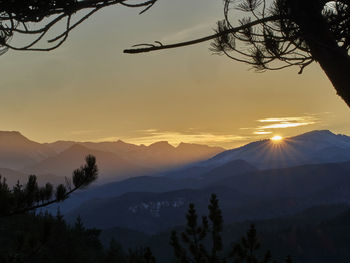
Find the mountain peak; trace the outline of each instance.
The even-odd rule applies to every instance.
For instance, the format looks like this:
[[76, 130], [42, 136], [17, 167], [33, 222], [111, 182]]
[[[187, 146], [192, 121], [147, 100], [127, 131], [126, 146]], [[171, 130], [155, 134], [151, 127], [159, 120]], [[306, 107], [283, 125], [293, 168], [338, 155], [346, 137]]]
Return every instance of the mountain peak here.
[[37, 143], [30, 140], [26, 137], [21, 134], [20, 132], [16, 131], [0, 131], [0, 139], [1, 143], [6, 145], [11, 144], [21, 144], [26, 143], [24, 144], [33, 143]]
[[303, 134], [302, 134], [298, 136], [309, 135], [337, 135], [333, 133], [329, 130], [312, 130], [314, 131], [307, 132]]
[[134, 144], [127, 142], [124, 141], [119, 139], [119, 141], [118, 139], [115, 143], [115, 145], [119, 146], [132, 147], [139, 147], [135, 144]]
[[298, 135], [292, 138], [295, 139], [310, 140], [314, 139], [319, 140], [326, 140], [332, 138], [336, 138], [337, 136], [337, 135], [328, 130], [316, 130], [308, 132], [307, 132], [303, 134]]
[[118, 146], [136, 146], [136, 145], [129, 143], [126, 142], [120, 139], [119, 139], [114, 143]]
[[0, 137], [20, 137], [24, 138], [28, 139], [27, 138], [23, 136], [20, 132], [16, 131], [0, 131]]
[[182, 142], [181, 143], [180, 142], [176, 148], [178, 149], [185, 148], [189, 148], [195, 146], [195, 147], [197, 146], [201, 146], [198, 144], [190, 143], [186, 143]]
[[268, 140], [265, 140], [253, 142], [241, 147], [224, 152], [216, 156], [207, 162], [205, 165], [222, 165], [231, 161], [239, 159], [245, 160], [259, 168], [266, 169], [288, 167], [310, 163], [333, 162], [349, 161], [350, 137], [343, 135], [337, 135], [328, 130], [315, 130], [293, 137], [287, 138], [277, 145], [272, 143]]
[[175, 147], [168, 143], [170, 142], [166, 141], [158, 141], [160, 142], [156, 142], [148, 146], [151, 149], [174, 149]]
[[0, 167], [14, 169], [21, 169], [26, 166], [42, 160], [51, 156], [55, 154], [53, 150], [46, 145], [42, 144], [32, 141], [24, 136], [18, 131], [0, 131], [0, 152], [1, 158], [0, 163]]

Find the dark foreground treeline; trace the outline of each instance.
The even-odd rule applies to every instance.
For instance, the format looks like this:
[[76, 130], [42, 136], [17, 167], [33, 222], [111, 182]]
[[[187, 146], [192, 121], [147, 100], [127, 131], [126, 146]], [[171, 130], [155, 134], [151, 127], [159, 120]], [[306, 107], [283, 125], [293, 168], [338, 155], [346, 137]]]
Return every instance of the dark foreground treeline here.
[[[100, 231], [95, 229], [85, 229], [79, 216], [73, 226], [67, 225], [59, 213], [54, 217], [46, 212], [45, 214], [26, 214], [1, 218], [0, 243], [0, 262], [34, 262], [38, 263], [45, 262], [71, 262], [81, 263], [96, 262], [135, 263], [155, 263], [156, 259], [153, 255], [151, 249], [148, 247], [125, 251], [121, 246], [112, 239], [108, 248], [104, 249], [99, 240]], [[169, 244], [174, 251], [166, 257], [168, 262], [195, 263], [247, 262], [251, 263], [258, 262], [267, 263], [272, 261], [271, 251], [266, 251], [258, 261], [260, 255], [256, 253], [261, 247], [253, 224], [243, 239], [239, 242], [233, 245], [229, 251], [224, 251], [224, 246], [222, 238], [223, 226], [223, 220], [216, 196], [212, 195], [208, 209], [208, 216], [198, 217], [194, 205], [190, 205], [186, 216], [187, 225], [182, 234], [172, 230]], [[287, 262], [291, 262], [291, 258], [287, 258]]]
[[[194, 205], [190, 205], [186, 218], [188, 224], [184, 227], [179, 227], [170, 232], [149, 237], [137, 243], [137, 234], [131, 231], [129, 236], [125, 235], [118, 239], [118, 232], [113, 232], [114, 240], [104, 233], [101, 238], [105, 243], [108, 236], [109, 242], [104, 247], [100, 240], [100, 231], [96, 229], [86, 229], [79, 217], [74, 225], [70, 226], [65, 222], [60, 214], [54, 216], [44, 213], [35, 215], [29, 214], [0, 218], [0, 262], [32, 263], [64, 263], [152, 263], [156, 262], [201, 263], [221, 263], [228, 262], [237, 263], [244, 262], [249, 263], [286, 262], [317, 263], [330, 262], [350, 262], [350, 213], [346, 205], [330, 205], [309, 210], [304, 213], [292, 217], [256, 222], [258, 234], [250, 222], [223, 225], [223, 219], [216, 197], [212, 196], [208, 209], [208, 215], [203, 217], [197, 215]], [[126, 249], [127, 239], [134, 239], [136, 244], [129, 243], [130, 249]], [[125, 247], [120, 246], [122, 242]]]
[[20, 215], [0, 219], [0, 263], [7, 263], [68, 263], [115, 263], [132, 262], [137, 263], [150, 262], [145, 260], [151, 251], [144, 249], [136, 249], [125, 252], [120, 245], [112, 240], [108, 249], [104, 248], [99, 240], [100, 230], [96, 229], [86, 229], [79, 217], [73, 226], [69, 226], [63, 219], [59, 213], [55, 216], [46, 213], [36, 215], [32, 214]]
[[[350, 262], [350, 214], [349, 205], [325, 205], [312, 208], [292, 216], [288, 216], [281, 218], [277, 218], [266, 220], [258, 220], [254, 221], [261, 247], [257, 252], [260, 260], [267, 250], [271, 250], [273, 259], [279, 262], [284, 262], [287, 255], [291, 255], [293, 262], [302, 263], [341, 263]], [[138, 233], [134, 233], [136, 238], [132, 240], [128, 240], [125, 232], [121, 229], [117, 231], [113, 229], [105, 230], [101, 233], [101, 240], [105, 243], [112, 233], [116, 240], [125, 243], [130, 248], [133, 243], [137, 243], [136, 239], [143, 239], [143, 243], [150, 246], [159, 263], [166, 263], [169, 254], [173, 253], [173, 249], [169, 245], [169, 241], [170, 232], [163, 233], [146, 238]], [[252, 222], [246, 221], [237, 223], [225, 224], [223, 229], [222, 236], [224, 247], [224, 251], [229, 251], [233, 242], [239, 242], [241, 237], [245, 235]], [[178, 232], [184, 231], [184, 227], [177, 227]], [[123, 240], [118, 239], [119, 233], [123, 234]]]

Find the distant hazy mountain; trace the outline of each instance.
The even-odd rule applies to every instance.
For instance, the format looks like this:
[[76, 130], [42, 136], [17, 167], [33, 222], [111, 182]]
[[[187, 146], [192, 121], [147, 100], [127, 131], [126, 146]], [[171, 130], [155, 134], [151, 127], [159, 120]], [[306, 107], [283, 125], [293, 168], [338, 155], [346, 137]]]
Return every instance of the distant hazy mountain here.
[[123, 159], [114, 153], [101, 151], [88, 148], [78, 144], [74, 144], [69, 148], [54, 156], [48, 158], [25, 169], [29, 172], [41, 174], [46, 173], [52, 173], [57, 175], [70, 177], [73, 171], [78, 168], [84, 163], [84, 159], [89, 153], [96, 157], [100, 175], [102, 181], [115, 180], [130, 176], [134, 176], [154, 172], [148, 168], [140, 166], [134, 162], [132, 163]]
[[247, 194], [254, 194], [263, 197], [306, 197], [330, 188], [335, 189], [339, 188], [341, 186], [345, 187], [350, 186], [350, 162], [343, 163], [311, 164], [293, 167], [265, 170], [261, 170], [225, 178], [217, 180], [213, 185], [231, 187]]
[[214, 164], [210, 166], [205, 166], [196, 163], [192, 166], [182, 168], [174, 170], [167, 171], [160, 174], [161, 176], [174, 179], [193, 179], [195, 178], [205, 180], [207, 181], [211, 179], [216, 180], [219, 178], [223, 178], [234, 175], [238, 174], [242, 174], [258, 170], [256, 167], [247, 162], [243, 160], [233, 160], [218, 166], [218, 164]]
[[75, 169], [82, 163], [83, 159], [86, 154], [92, 154], [96, 156], [102, 180], [104, 182], [112, 180], [118, 180], [130, 176], [145, 175], [158, 172], [168, 168], [173, 168], [208, 159], [224, 150], [219, 147], [211, 147], [204, 145], [182, 143], [175, 147], [164, 141], [155, 143], [148, 146], [142, 145], [138, 146], [120, 141], [114, 142], [103, 142], [99, 143], [87, 142], [74, 142], [60, 141], [46, 145], [52, 148], [58, 154], [26, 169], [26, 170], [41, 173], [50, 171], [55, 174], [62, 175], [71, 174], [72, 168]]
[[59, 141], [52, 143], [39, 143], [32, 141], [25, 137], [21, 133], [14, 131], [0, 131], [0, 168], [3, 176], [8, 177], [8, 182], [11, 184], [19, 179], [24, 182], [28, 174], [34, 174], [53, 182], [63, 182], [63, 178], [56, 180], [59, 177], [65, 176], [70, 177], [74, 169], [79, 168], [84, 162], [85, 155], [92, 154], [96, 156], [100, 174], [100, 178], [99, 183], [118, 180], [128, 177], [143, 175], [154, 173], [170, 168], [174, 168], [188, 164], [193, 162], [202, 161], [212, 157], [225, 150], [219, 147], [211, 147], [203, 145], [181, 143], [177, 148], [166, 142], [158, 142], [149, 146], [128, 144], [122, 141], [97, 143], [89, 142]]
[[212, 147], [204, 145], [184, 143], [180, 143], [176, 148], [165, 141], [156, 142], [148, 146], [142, 145], [136, 145], [124, 142], [120, 140], [115, 142], [98, 142], [100, 143], [86, 142], [60, 141], [48, 144], [47, 145], [59, 153], [67, 149], [73, 145], [78, 144], [91, 149], [112, 153], [116, 154], [125, 160], [130, 161], [144, 167], [152, 168], [152, 170], [158, 170], [168, 168], [172, 168], [208, 159], [225, 150], [220, 147]]
[[236, 176], [254, 172], [259, 170], [256, 167], [243, 160], [234, 160], [212, 169], [208, 172], [204, 173], [201, 174], [200, 178], [207, 180], [216, 181], [220, 179], [233, 178]]
[[142, 145], [140, 146], [132, 144], [126, 143], [120, 140], [119, 140], [115, 142], [86, 142], [64, 141], [58, 141], [51, 143], [47, 143], [47, 145], [53, 149], [58, 153], [59, 153], [67, 149], [75, 144], [79, 144], [92, 149], [103, 151], [112, 152], [122, 154], [138, 150], [139, 149], [146, 148], [146, 146]]
[[[88, 225], [101, 228], [110, 227], [125, 227], [140, 231], [156, 232], [178, 224], [182, 221], [180, 215], [184, 215], [187, 207], [190, 202], [196, 203], [200, 212], [207, 208], [207, 201], [211, 193], [216, 193], [221, 201], [222, 207], [226, 222], [250, 219], [260, 219], [291, 214], [316, 205], [344, 203], [350, 203], [350, 162], [344, 163], [313, 164], [287, 168], [259, 171], [255, 170], [241, 174], [227, 173], [225, 177], [226, 169], [221, 169], [222, 173], [213, 174], [209, 173], [201, 178], [189, 180], [185, 190], [168, 191], [170, 182], [169, 178], [163, 178], [168, 183], [168, 187], [160, 188], [166, 184], [158, 179], [143, 179], [138, 186], [141, 190], [144, 183], [153, 193], [139, 192], [132, 192], [119, 196], [104, 198], [95, 197], [69, 213], [69, 218], [72, 219], [80, 214]], [[127, 187], [124, 182], [125, 189], [137, 191], [137, 185]], [[178, 186], [185, 183], [185, 179], [177, 179]], [[162, 189], [164, 189], [164, 193], [155, 193]], [[150, 184], [153, 180], [154, 187]], [[118, 189], [117, 185], [113, 186]]]
[[43, 160], [56, 154], [51, 148], [46, 145], [34, 142], [28, 139], [22, 135], [18, 132], [12, 131], [0, 131], [0, 167], [4, 168], [15, 169], [20, 169], [24, 167], [35, 163]]
[[[315, 131], [286, 139], [279, 143], [266, 140], [251, 143], [242, 147], [221, 153], [207, 161], [184, 168], [168, 172], [159, 177], [141, 177], [127, 180], [94, 188], [90, 193], [92, 198], [70, 212], [67, 216], [71, 221], [78, 215], [82, 216], [87, 225], [103, 228], [114, 227], [124, 227], [139, 231], [154, 233], [184, 223], [184, 215], [190, 202], [196, 203], [200, 216], [207, 208], [208, 199], [211, 193], [216, 193], [219, 197], [226, 222], [244, 220], [261, 219], [289, 215], [313, 206], [344, 203], [350, 205], [350, 138], [343, 135], [336, 135], [328, 131]], [[165, 143], [156, 145], [158, 149], [169, 148]]]
[[319, 131], [313, 131], [298, 136], [287, 138], [280, 142], [276, 142], [269, 140], [264, 140], [250, 143], [244, 146], [221, 153], [207, 161], [202, 163], [202, 166], [217, 166], [238, 159], [244, 160], [262, 169], [284, 167], [288, 167], [305, 164], [314, 163], [342, 162], [350, 160], [350, 137], [343, 135], [337, 135], [327, 130], [321, 130]]
[[[185, 176], [177, 177], [175, 173], [173, 173], [169, 176], [140, 176], [106, 184], [99, 186], [93, 187], [75, 194], [63, 203], [59, 205], [62, 212], [66, 212], [78, 206], [85, 201], [97, 198], [108, 198], [120, 196], [129, 192], [152, 192], [156, 193], [179, 190], [188, 188], [197, 189], [209, 187], [214, 183], [220, 180], [228, 177], [232, 178], [250, 172], [257, 171], [257, 169], [246, 162], [241, 160], [233, 161], [220, 167], [215, 168], [211, 171], [207, 169], [199, 170], [203, 173], [190, 174], [185, 171]], [[53, 207], [52, 211], [56, 211], [57, 209]]]
[[94, 226], [99, 228], [124, 227], [148, 233], [154, 233], [158, 231], [165, 230], [174, 225], [181, 225], [185, 223], [185, 216], [189, 203], [196, 203], [199, 213], [203, 213], [207, 208], [210, 194], [218, 191], [224, 200], [236, 200], [236, 202], [227, 202], [221, 206], [226, 210], [230, 207], [236, 207], [240, 203], [246, 203], [249, 197], [227, 188], [208, 188], [210, 189], [192, 190], [181, 190], [162, 193], [138, 192], [140, 193], [128, 193], [118, 197], [102, 199], [95, 199], [85, 203], [80, 207], [65, 216], [66, 220], [73, 221], [80, 214], [86, 226], [90, 227]]

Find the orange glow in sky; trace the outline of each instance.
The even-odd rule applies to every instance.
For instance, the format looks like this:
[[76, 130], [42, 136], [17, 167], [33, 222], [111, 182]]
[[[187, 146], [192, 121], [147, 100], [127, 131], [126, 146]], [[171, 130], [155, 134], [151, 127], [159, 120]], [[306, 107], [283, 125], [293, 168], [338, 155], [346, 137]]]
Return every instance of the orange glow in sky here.
[[350, 109], [337, 95], [330, 82], [317, 64], [307, 67], [301, 76], [298, 68], [257, 73], [248, 65], [233, 61], [224, 56], [213, 55], [209, 50], [210, 42], [183, 48], [138, 55], [123, 54], [123, 49], [136, 44], [160, 40], [165, 44], [197, 38], [213, 33], [217, 21], [223, 19], [223, 7], [220, 1], [204, 0], [163, 0], [141, 16], [136, 11], [118, 6], [104, 9], [71, 32], [68, 41], [60, 48], [52, 52], [36, 53], [10, 51], [0, 57], [1, 76], [0, 117], [0, 130], [15, 130], [36, 141], [49, 142], [60, 140], [99, 141], [120, 139], [128, 142], [149, 144], [158, 140], [168, 140], [176, 145], [181, 141], [215, 145], [231, 148], [253, 141], [270, 138], [272, 134], [282, 134], [287, 137], [312, 130], [329, 129], [336, 133], [350, 134]]

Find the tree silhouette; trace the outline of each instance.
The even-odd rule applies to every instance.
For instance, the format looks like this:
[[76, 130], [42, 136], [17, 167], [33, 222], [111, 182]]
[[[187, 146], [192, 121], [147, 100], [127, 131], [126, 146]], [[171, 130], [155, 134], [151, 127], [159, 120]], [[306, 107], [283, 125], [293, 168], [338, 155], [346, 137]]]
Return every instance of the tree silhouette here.
[[[24, 51], [49, 51], [55, 49], [63, 44], [72, 30], [102, 8], [117, 4], [129, 7], [144, 8], [141, 12], [142, 13], [149, 9], [157, 0], [142, 0], [138, 3], [134, 1], [130, 4], [128, 0], [25, 0], [12, 0], [10, 1], [0, 1], [0, 55], [10, 49]], [[45, 40], [46, 35], [50, 32], [53, 32], [53, 28], [61, 23], [64, 28], [61, 33], [55, 33], [55, 36]], [[17, 35], [28, 41], [22, 46], [13, 45], [10, 40]]]
[[[198, 226], [198, 217], [194, 205], [190, 204], [186, 217], [187, 221], [187, 225], [185, 230], [181, 235], [181, 242], [179, 239], [176, 231], [172, 231], [170, 243], [174, 250], [174, 254], [178, 263], [187, 263], [191, 262], [196, 263], [217, 263], [224, 262], [223, 260], [218, 254], [222, 251], [223, 247], [221, 235], [223, 224], [223, 220], [217, 197], [213, 194], [210, 199], [210, 203], [208, 207], [209, 213], [209, 219], [205, 216], [202, 217], [202, 224]], [[207, 239], [209, 233], [211, 237], [209, 248], [208, 250]], [[187, 249], [181, 244], [182, 243], [186, 244]]]
[[[303, 73], [303, 69], [315, 61], [319, 64], [332, 83], [339, 96], [350, 106], [350, 56], [349, 52], [350, 44], [350, 0], [337, 0], [333, 1], [321, 0], [224, 0], [224, 20], [218, 22], [215, 34], [201, 38], [179, 43], [165, 45], [159, 42], [152, 44], [140, 44], [123, 51], [132, 54], [192, 45], [207, 41], [213, 41], [211, 50], [217, 53], [226, 55], [233, 60], [247, 63], [259, 71], [272, 70], [277, 70], [289, 67], [296, 66], [300, 68], [299, 73]], [[239, 12], [243, 13], [243, 19], [235, 19], [240, 16]], [[235, 13], [231, 14], [234, 9]]]
[[80, 220], [80, 222], [72, 226], [66, 223], [61, 216], [56, 217], [46, 212], [34, 214], [29, 213], [17, 215], [12, 217], [1, 218], [2, 229], [0, 231], [0, 262], [5, 263], [61, 263], [65, 262], [76, 263], [104, 263], [104, 259], [106, 254], [100, 242], [99, 238], [100, 230], [85, 228]]
[[127, 262], [127, 256], [124, 252], [122, 246], [118, 243], [112, 238], [110, 242], [109, 247], [107, 251], [105, 259], [105, 263], [110, 263], [123, 262], [121, 263]]
[[72, 180], [66, 178], [66, 183], [58, 185], [55, 189], [52, 184], [48, 183], [42, 187], [38, 186], [36, 175], [30, 175], [27, 183], [23, 186], [18, 182], [11, 190], [6, 182], [6, 178], [0, 179], [0, 217], [16, 215], [17, 214], [21, 214], [47, 206], [51, 204], [63, 201], [69, 197], [74, 192], [87, 186], [97, 179], [98, 171], [95, 156], [89, 155], [85, 158], [86, 164], [77, 169], [73, 173]]
[[[238, 243], [234, 244], [232, 250], [229, 257], [233, 258], [235, 263], [267, 263], [271, 262], [272, 258], [270, 251], [267, 251], [265, 255], [262, 260], [259, 260], [256, 254], [256, 253], [260, 248], [260, 243], [257, 237], [257, 235], [256, 230], [254, 225], [251, 225], [251, 226], [247, 233], [246, 237], [242, 237], [241, 241]], [[289, 256], [288, 259], [291, 260]]]
[[[141, 247], [133, 250], [134, 249], [129, 249], [129, 252], [125, 262], [128, 263], [156, 263], [156, 260], [152, 253], [150, 248], [148, 247], [144, 247], [146, 248]], [[123, 263], [122, 259], [120, 258], [119, 258], [114, 262], [118, 262]]]
[[[254, 0], [224, 0], [224, 20], [218, 22], [215, 34], [201, 38], [179, 43], [165, 45], [157, 40], [154, 44], [142, 44], [136, 45], [131, 49], [124, 50], [125, 53], [139, 53], [192, 45], [207, 41], [213, 41], [211, 50], [217, 53], [226, 55], [233, 60], [247, 63], [260, 71], [282, 69], [287, 67], [298, 66], [300, 75], [306, 67], [314, 62], [318, 62], [341, 98], [350, 106], [350, 77], [348, 73], [350, 66], [349, 50], [350, 46], [350, 0], [344, 0]], [[9, 49], [18, 50], [47, 51], [53, 50], [63, 44], [72, 30], [102, 8], [117, 4], [129, 7], [143, 8], [142, 13], [146, 11], [159, 0], [141, 0], [137, 3], [125, 0], [12, 0], [10, 1], [0, 1], [0, 55]], [[28, 43], [22, 46], [11, 45], [11, 40], [14, 35], [28, 36]], [[64, 29], [54, 37], [45, 40], [46, 35], [60, 22], [64, 23]], [[243, 19], [235, 19], [239, 14], [231, 15], [232, 10], [243, 13]]]
[[288, 256], [286, 260], [286, 263], [292, 263], [293, 262], [291, 256]]
[[[208, 207], [209, 213], [208, 218], [203, 215], [201, 225], [198, 224], [198, 218], [197, 213], [193, 204], [190, 204], [187, 215], [186, 214], [187, 223], [185, 231], [181, 233], [181, 240], [176, 231], [172, 231], [170, 239], [170, 244], [173, 248], [175, 258], [177, 263], [257, 263], [268, 263], [272, 262], [272, 256], [269, 250], [261, 256], [261, 252], [259, 254], [260, 244], [254, 224], [250, 228], [247, 232], [246, 236], [241, 238], [239, 242], [233, 244], [228, 254], [224, 250], [222, 237], [223, 227], [223, 219], [218, 199], [214, 193], [210, 199], [210, 203]], [[292, 259], [289, 255], [286, 260], [287, 263], [292, 263]]]

